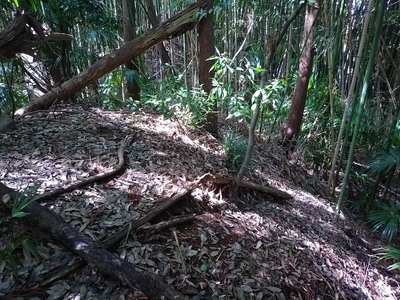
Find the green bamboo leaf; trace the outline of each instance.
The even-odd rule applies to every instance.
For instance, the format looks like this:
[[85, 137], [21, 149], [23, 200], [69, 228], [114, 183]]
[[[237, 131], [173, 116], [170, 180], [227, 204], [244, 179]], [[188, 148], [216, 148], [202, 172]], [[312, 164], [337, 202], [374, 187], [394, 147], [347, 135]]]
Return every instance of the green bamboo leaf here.
[[13, 217], [11, 218], [21, 218], [26, 216], [27, 214], [27, 213], [20, 211], [14, 211], [16, 212], [12, 212], [11, 216]]
[[390, 241], [397, 236], [399, 228], [400, 220], [400, 205], [392, 202], [387, 203], [389, 204], [384, 203], [379, 205], [376, 210], [371, 212], [368, 217], [368, 221], [372, 226], [374, 232], [383, 228], [382, 232], [381, 234], [382, 238], [388, 239]]
[[257, 67], [256, 67], [251, 68], [255, 71], [259, 72], [263, 72], [267, 70], [265, 68]]
[[23, 246], [29, 250], [31, 254], [34, 254], [32, 255], [37, 256], [38, 254], [37, 248], [36, 247], [32, 241], [30, 239], [26, 238], [22, 241]]
[[[380, 250], [382, 251], [378, 253], [379, 258], [378, 261], [385, 259], [391, 259], [400, 260], [400, 249], [399, 249], [392, 247], [388, 246], [390, 247], [385, 247], [385, 248]], [[400, 261], [389, 266], [388, 269], [391, 270], [400, 269]]]
[[8, 260], [8, 262], [15, 273], [16, 271], [17, 273], [17, 263], [15, 257], [11, 254], [9, 254], [6, 259]]

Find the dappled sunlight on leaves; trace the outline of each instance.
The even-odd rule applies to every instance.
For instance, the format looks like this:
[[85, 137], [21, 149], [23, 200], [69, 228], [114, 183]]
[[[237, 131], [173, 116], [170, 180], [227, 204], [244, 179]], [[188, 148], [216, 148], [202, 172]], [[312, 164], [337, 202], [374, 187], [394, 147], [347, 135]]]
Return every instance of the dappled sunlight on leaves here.
[[[256, 148], [252, 171], [247, 174], [250, 181], [280, 189], [293, 195], [293, 199], [283, 202], [247, 188], [239, 188], [236, 198], [215, 182], [201, 183], [187, 196], [136, 231], [126, 236], [120, 244], [110, 248], [122, 258], [140, 268], [159, 275], [173, 287], [191, 297], [195, 295], [213, 296], [228, 299], [313, 299], [319, 298], [374, 299], [395, 299], [397, 291], [392, 287], [398, 278], [386, 272], [385, 267], [375, 263], [374, 249], [382, 244], [370, 235], [361, 224], [348, 213], [339, 215], [332, 210], [332, 200], [324, 194], [323, 183], [309, 184], [310, 175], [301, 166], [286, 160], [280, 147], [261, 140]], [[5, 184], [18, 189], [42, 181], [41, 192], [48, 191], [108, 170], [116, 164], [118, 145], [127, 134], [134, 134], [133, 141], [125, 153], [127, 167], [119, 175], [60, 196], [46, 205], [77, 229], [97, 241], [112, 234], [128, 222], [138, 220], [166, 198], [183, 191], [200, 176], [208, 172], [221, 176], [228, 176], [224, 152], [219, 141], [199, 130], [181, 127], [177, 121], [165, 120], [162, 116], [142, 113], [102, 111], [96, 109], [86, 110], [77, 107], [58, 112], [33, 114], [17, 120], [17, 130], [0, 136], [4, 142], [0, 147], [0, 177]], [[67, 249], [43, 237], [38, 237], [39, 258], [26, 259], [22, 254], [17, 255], [19, 283], [7, 265], [1, 265], [0, 288], [7, 290], [11, 286], [18, 290], [30, 283], [38, 284], [49, 270], [70, 263], [74, 256]], [[127, 292], [115, 282], [86, 267], [75, 271], [52, 285], [47, 292], [64, 297], [77, 297], [83, 288], [92, 299], [113, 298]], [[193, 220], [162, 229], [152, 227], [163, 222], [194, 216]]]

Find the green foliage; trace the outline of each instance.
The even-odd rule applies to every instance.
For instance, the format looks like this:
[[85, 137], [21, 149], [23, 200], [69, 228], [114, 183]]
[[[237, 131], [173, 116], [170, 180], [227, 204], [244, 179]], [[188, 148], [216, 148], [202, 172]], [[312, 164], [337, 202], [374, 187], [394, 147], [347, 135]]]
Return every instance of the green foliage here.
[[139, 106], [138, 101], [131, 98], [124, 99], [123, 94], [124, 90], [124, 86], [129, 82], [134, 82], [139, 85], [141, 90], [145, 88], [147, 83], [147, 79], [137, 70], [132, 70], [124, 69], [123, 71], [119, 68], [114, 70], [110, 73], [103, 77], [99, 80], [98, 89], [98, 95], [96, 99], [94, 99], [96, 103], [107, 109], [127, 109], [136, 110]]
[[223, 134], [222, 143], [223, 149], [225, 150], [227, 157], [227, 163], [229, 168], [235, 171], [239, 170], [243, 162], [246, 155], [247, 145], [247, 139], [243, 136], [237, 132], [231, 129], [230, 129]]
[[[98, 1], [90, 1], [68, 0], [65, 1], [53, 0], [41, 1], [41, 6], [37, 13], [36, 18], [45, 21], [52, 31], [70, 34], [74, 36], [72, 42], [60, 42], [51, 44], [51, 48], [46, 44], [39, 44], [37, 48], [41, 54], [40, 59], [48, 69], [57, 70], [60, 74], [62, 80], [66, 80], [87, 68], [96, 60], [112, 50], [118, 47], [119, 38], [118, 33], [121, 27], [122, 21], [115, 16], [114, 11], [109, 9], [104, 2]], [[31, 0], [31, 5], [38, 0]]]
[[17, 108], [27, 103], [28, 101], [28, 94], [24, 84], [19, 78], [25, 75], [26, 71], [22, 62], [21, 58], [17, 58], [7, 61], [1, 62], [0, 73], [0, 109], [4, 111], [10, 112], [14, 112]]
[[368, 165], [370, 174], [377, 174], [381, 172], [387, 173], [388, 172], [393, 168], [397, 169], [399, 165], [400, 161], [400, 152], [397, 150], [392, 149], [388, 151], [380, 151], [373, 156], [373, 158]]
[[[30, 0], [28, 1], [27, 1], [30, 5], [33, 10], [33, 11], [37, 11], [41, 8], [43, 4], [41, 0]], [[16, 7], [19, 7], [19, 2], [21, 1], [15, 0], [8, 0], [8, 2], [13, 2]]]
[[10, 265], [14, 272], [17, 272], [17, 262], [14, 254], [17, 249], [18, 249], [22, 246], [26, 248], [32, 255], [37, 256], [38, 252], [34, 244], [28, 237], [24, 236], [21, 236], [14, 240], [1, 251], [0, 252], [0, 261], [6, 260]]
[[141, 89], [145, 86], [146, 82], [146, 80], [144, 76], [137, 70], [129, 69], [125, 69], [124, 72], [124, 76], [125, 82], [130, 83], [134, 83], [141, 87]]
[[[215, 72], [215, 77], [213, 80], [213, 89], [211, 90], [210, 97], [219, 103], [223, 111], [227, 113], [227, 119], [235, 119], [241, 122], [245, 121], [250, 123], [254, 107], [258, 97], [262, 97], [261, 106], [261, 110], [264, 124], [268, 120], [272, 122], [273, 117], [275, 117], [277, 111], [281, 111], [282, 105], [281, 99], [286, 90], [286, 86], [287, 82], [283, 79], [277, 79], [269, 81], [262, 89], [259, 84], [260, 78], [260, 73], [266, 71], [260, 65], [260, 61], [252, 56], [249, 61], [245, 56], [242, 60], [242, 66], [231, 67], [234, 62], [228, 57], [227, 53], [221, 53], [216, 49], [217, 54], [209, 59], [215, 61], [212, 68]], [[233, 77], [238, 78], [238, 90], [234, 87], [228, 77]], [[253, 66], [251, 62], [257, 63]]]
[[10, 221], [14, 218], [21, 218], [25, 216], [26, 216], [26, 214], [23, 210], [29, 205], [34, 202], [46, 196], [46, 194], [44, 194], [36, 196], [34, 195], [40, 187], [40, 183], [36, 185], [23, 191], [18, 196], [14, 201], [11, 216], [3, 218], [0, 218], [0, 224], [6, 221]]
[[386, 203], [382, 203], [378, 205], [376, 209], [371, 212], [368, 217], [368, 221], [372, 226], [374, 231], [380, 230], [382, 229], [381, 237], [390, 241], [397, 236], [399, 228], [400, 222], [400, 202], [389, 201]]
[[391, 138], [392, 145], [396, 148], [400, 148], [400, 121], [397, 121], [396, 127]]
[[15, 201], [13, 207], [11, 215], [12, 218], [20, 218], [26, 216], [26, 213], [22, 211], [29, 205], [34, 202], [43, 198], [47, 195], [45, 194], [44, 194], [36, 196], [34, 195], [40, 187], [40, 183], [36, 185], [27, 189], [20, 194]]
[[[188, 109], [190, 113], [189, 117], [185, 120], [188, 125], [196, 126], [197, 127], [205, 121], [205, 117], [208, 113], [213, 112], [214, 108], [214, 99], [208, 97], [204, 90], [200, 86], [200, 88], [193, 87], [189, 92], [189, 97], [183, 98], [182, 105]], [[182, 115], [183, 118], [186, 115]]]
[[348, 200], [350, 210], [351, 210], [355, 213], [366, 213], [373, 208], [370, 203], [368, 187], [369, 187], [369, 176], [363, 171], [359, 172], [355, 170], [352, 174], [352, 180], [350, 185], [348, 189], [351, 196]]
[[341, 116], [343, 109], [343, 104], [340, 97], [337, 93], [337, 91], [333, 91], [334, 101], [333, 113], [334, 111], [333, 125], [331, 119], [330, 108], [327, 104], [329, 100], [328, 79], [323, 77], [319, 77], [314, 74], [310, 79], [308, 88], [306, 105], [302, 127], [302, 131], [300, 139], [304, 138], [305, 144], [305, 152], [304, 158], [307, 164], [311, 165], [314, 172], [317, 176], [325, 174], [329, 171], [331, 164], [332, 149], [330, 132], [332, 124], [336, 133], [340, 130]]
[[233, 87], [231, 82], [227, 80], [227, 76], [236, 73], [237, 76], [240, 76], [240, 83], [243, 85], [248, 85], [247, 80], [254, 83], [254, 71], [250, 70], [247, 76], [241, 74], [243, 70], [241, 67], [232, 67], [233, 61], [229, 58], [227, 53], [220, 53], [218, 49], [215, 50], [217, 54], [209, 59], [215, 61], [212, 68], [215, 72], [215, 76], [213, 80], [213, 87], [209, 96], [219, 103], [224, 112], [228, 113], [228, 118], [235, 118], [241, 121], [245, 120], [249, 122], [251, 118], [252, 112], [250, 106], [251, 91], [247, 91], [243, 89], [239, 91], [235, 91], [235, 87]]
[[374, 114], [378, 114], [376, 109], [372, 110], [365, 110], [365, 116], [363, 116], [362, 126], [360, 126], [359, 133], [359, 138], [358, 147], [365, 153], [369, 153], [374, 152], [383, 147], [385, 140], [387, 136], [387, 132], [388, 130], [386, 122], [378, 122], [370, 111], [375, 111]]
[[143, 107], [161, 112], [165, 117], [179, 120], [183, 125], [198, 126], [204, 122], [206, 114], [213, 111], [214, 104], [213, 100], [209, 98], [201, 87], [195, 87], [189, 90], [184, 87], [181, 78], [183, 76], [170, 76], [165, 80], [152, 82], [142, 93], [142, 98], [141, 103]]
[[274, 80], [270, 80], [266, 86], [264, 87], [265, 93], [261, 103], [261, 115], [262, 117], [260, 121], [261, 126], [271, 126], [271, 134], [278, 124], [282, 124], [288, 113], [289, 109], [286, 93], [287, 85], [287, 81], [284, 79], [276, 79]]
[[122, 80], [121, 73], [120, 69], [115, 69], [110, 73], [100, 79], [98, 87], [99, 95], [98, 99], [96, 99], [99, 104], [103, 107], [107, 109], [118, 109], [124, 107], [123, 99], [122, 94]]
[[0, 224], [5, 223], [9, 223], [9, 231], [11, 239], [10, 244], [0, 251], [0, 261], [7, 260], [10, 265], [15, 272], [17, 265], [14, 253], [21, 246], [25, 247], [33, 255], [37, 256], [37, 250], [34, 244], [28, 237], [24, 236], [16, 236], [13, 230], [14, 224], [15, 219], [24, 217], [27, 215], [24, 211], [25, 208], [32, 203], [46, 196], [45, 194], [36, 196], [34, 195], [37, 191], [40, 185], [35, 186], [27, 189], [18, 195], [18, 196], [14, 201], [12, 210], [10, 216], [2, 218], [0, 218]]
[[399, 249], [392, 247], [384, 247], [378, 254], [378, 256], [380, 256], [379, 260], [386, 259], [393, 259], [399, 261], [389, 266], [388, 269], [391, 270], [400, 269], [400, 249]]
[[385, 188], [381, 198], [385, 198], [388, 191], [392, 183], [395, 174], [398, 169], [400, 160], [400, 151], [391, 149], [387, 151], [380, 151], [374, 155], [372, 160], [368, 163], [369, 171], [369, 175], [376, 175], [376, 182], [370, 194], [370, 199], [371, 203], [376, 197], [376, 194], [378, 189], [378, 185], [384, 180], [385, 184]]
[[354, 212], [355, 213], [360, 213], [365, 212], [368, 207], [370, 203], [368, 196], [366, 192], [363, 192], [355, 198], [353, 199], [349, 199], [348, 201], [350, 210]]

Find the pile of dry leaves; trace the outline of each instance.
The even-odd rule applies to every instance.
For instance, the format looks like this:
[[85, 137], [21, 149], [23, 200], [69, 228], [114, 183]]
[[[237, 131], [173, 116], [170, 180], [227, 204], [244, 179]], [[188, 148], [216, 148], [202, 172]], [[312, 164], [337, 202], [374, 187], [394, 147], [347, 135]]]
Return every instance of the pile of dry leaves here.
[[[140, 269], [159, 275], [163, 280], [188, 297], [195, 299], [400, 299], [400, 273], [387, 271], [385, 262], [376, 263], [376, 248], [382, 247], [381, 242], [369, 234], [362, 223], [349, 214], [336, 214], [332, 208], [334, 204], [300, 165], [288, 162], [282, 155], [279, 147], [259, 140], [249, 181], [277, 188], [290, 194], [294, 197], [284, 201], [247, 188], [240, 189], [237, 197], [232, 198], [223, 186], [212, 182], [201, 184], [174, 205], [159, 214], [137, 230], [132, 231], [110, 249]], [[144, 216], [168, 198], [185, 190], [200, 177], [208, 173], [225, 178], [232, 174], [226, 168], [225, 155], [219, 141], [203, 132], [182, 127], [178, 122], [166, 120], [161, 116], [143, 113], [124, 113], [72, 107], [49, 113], [36, 113], [18, 119], [15, 130], [0, 134], [0, 181], [10, 187], [20, 190], [41, 182], [40, 192], [50, 191], [112, 169], [118, 162], [117, 149], [125, 136], [132, 135], [134, 140], [125, 152], [126, 163], [124, 171], [110, 178], [59, 196], [56, 201], [45, 204], [75, 228], [97, 241], [113, 235], [121, 227]], [[78, 269], [54, 281], [50, 272], [66, 267], [79, 259], [67, 249], [21, 224], [16, 228], [37, 242], [38, 257], [34, 257], [25, 249], [15, 252], [19, 270], [15, 274], [5, 260], [0, 263], [0, 299], [6, 295], [17, 299], [140, 299], [140, 294], [127, 288], [86, 266]], [[0, 245], [6, 245], [9, 227], [0, 229]], [[42, 285], [45, 280], [51, 284]]]

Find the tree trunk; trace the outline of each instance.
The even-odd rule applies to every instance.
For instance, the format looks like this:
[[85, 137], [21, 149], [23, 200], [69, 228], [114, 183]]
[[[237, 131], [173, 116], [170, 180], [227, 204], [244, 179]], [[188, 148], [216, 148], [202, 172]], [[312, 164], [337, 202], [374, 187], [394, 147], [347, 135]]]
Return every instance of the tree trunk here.
[[[256, 130], [258, 119], [260, 115], [260, 111], [262, 96], [260, 95], [256, 101], [256, 105], [253, 112], [253, 116], [251, 118], [251, 122], [249, 126], [249, 139], [247, 143], [246, 155], [241, 166], [239, 171], [236, 176], [235, 180], [236, 186], [240, 186], [250, 164], [251, 159], [256, 141]], [[279, 33], [278, 38], [271, 42], [273, 43], [267, 43], [268, 49], [268, 55], [265, 60], [264, 67], [265, 71], [261, 74], [260, 89], [264, 89], [265, 82], [272, 77], [272, 70], [271, 65], [276, 52], [276, 49], [278, 46], [290, 25], [298, 15], [305, 4], [300, 4], [296, 9], [286, 21]]]
[[314, 31], [314, 25], [318, 10], [318, 2], [307, 4], [306, 12], [303, 35], [304, 46], [301, 54], [296, 85], [288, 118], [286, 123], [282, 131], [282, 135], [283, 143], [287, 151], [293, 150], [294, 146], [292, 142], [297, 138], [300, 132], [306, 100], [309, 79], [311, 75], [312, 69], [313, 55], [314, 55], [312, 46]]
[[[136, 16], [136, 10], [134, 1], [127, 0], [123, 0], [123, 12], [124, 30], [123, 35], [125, 44], [131, 41], [135, 38], [135, 32], [134, 32]], [[136, 59], [130, 59], [125, 65], [127, 71], [130, 71], [136, 75], [132, 76], [127, 76], [127, 96], [130, 97], [134, 100], [140, 100], [140, 86], [137, 79], [139, 70]]]
[[65, 82], [60, 86], [52, 89], [51, 91], [31, 102], [27, 106], [15, 111], [18, 115], [42, 109], [47, 109], [57, 100], [64, 99], [76, 93], [85, 87], [129, 60], [151, 47], [166, 39], [172, 38], [180, 35], [194, 27], [198, 21], [198, 17], [196, 13], [201, 9], [205, 7], [205, 1], [198, 1], [187, 8], [141, 36], [129, 42], [119, 49], [110, 54], [105, 56], [83, 72]]
[[[212, 11], [213, 7], [213, 0], [207, 0], [207, 8], [208, 12], [207, 16], [203, 17], [199, 23], [198, 30], [198, 45], [199, 53], [198, 51], [199, 67], [199, 83], [203, 88], [207, 95], [209, 94], [212, 88], [212, 79], [214, 76], [214, 72], [211, 68], [213, 64], [213, 61], [208, 60], [214, 53], [215, 49], [214, 42], [213, 15], [211, 11]], [[215, 100], [212, 107], [212, 111], [208, 111], [206, 115], [204, 125], [206, 130], [216, 136], [218, 135], [218, 120], [217, 103]]]
[[[255, 137], [255, 132], [260, 113], [261, 102], [263, 97], [261, 95], [256, 99], [256, 104], [249, 127], [249, 135], [245, 158], [237, 175], [235, 179], [236, 186], [240, 186], [242, 182], [244, 176], [250, 164], [256, 140]], [[260, 85], [260, 89], [264, 89], [265, 82], [272, 76], [272, 71], [271, 65], [276, 52], [277, 46], [281, 43], [282, 39], [290, 25], [298, 15], [305, 4], [300, 4], [296, 9], [286, 21], [279, 33], [278, 38], [268, 45], [269, 51], [264, 65], [265, 71], [261, 75]]]
[[[160, 22], [157, 16], [153, 1], [151, 0], [145, 0], [144, 2], [146, 9], [146, 13], [149, 19], [153, 26], [153, 27], [157, 26]], [[161, 43], [157, 45], [157, 52], [159, 53], [161, 60], [161, 65], [164, 65], [168, 63], [171, 64], [171, 61], [169, 57], [168, 52], [165, 47], [163, 43]]]

